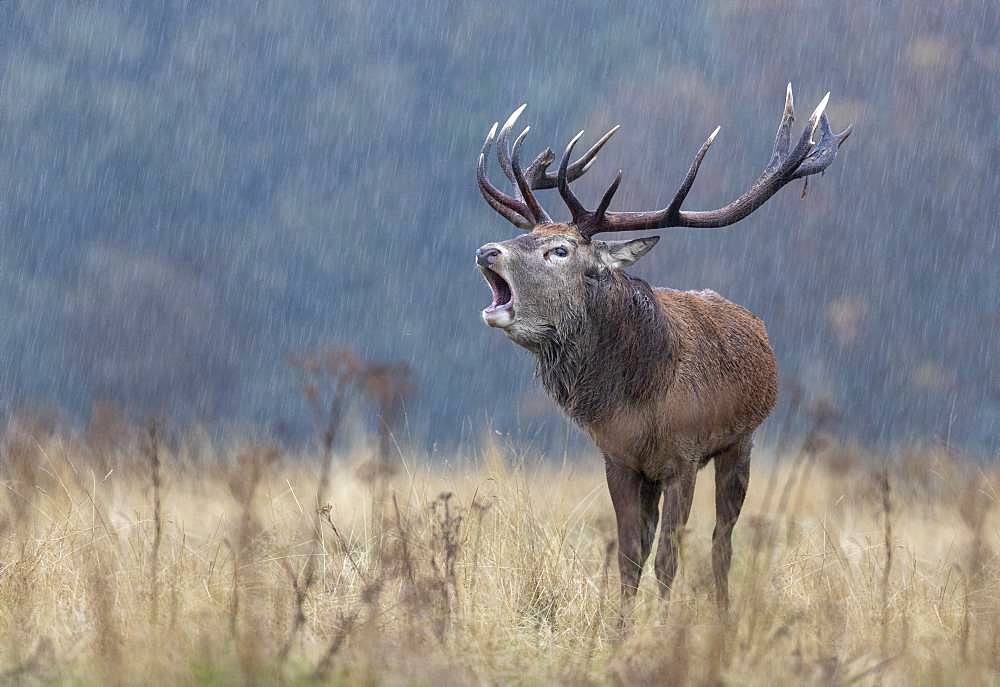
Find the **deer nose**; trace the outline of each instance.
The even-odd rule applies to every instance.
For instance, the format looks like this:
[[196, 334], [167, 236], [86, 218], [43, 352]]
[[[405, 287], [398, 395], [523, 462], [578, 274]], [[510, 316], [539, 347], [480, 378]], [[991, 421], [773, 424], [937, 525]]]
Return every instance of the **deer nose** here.
[[498, 248], [487, 245], [476, 250], [476, 263], [481, 266], [485, 267], [489, 267], [494, 263], [501, 253], [501, 252]]

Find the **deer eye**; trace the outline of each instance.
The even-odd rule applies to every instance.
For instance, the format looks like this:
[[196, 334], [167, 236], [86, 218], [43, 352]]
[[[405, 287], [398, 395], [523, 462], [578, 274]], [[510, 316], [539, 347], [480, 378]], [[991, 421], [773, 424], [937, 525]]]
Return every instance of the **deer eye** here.
[[563, 246], [559, 246], [550, 250], [545, 253], [545, 257], [547, 258], [551, 255], [555, 255], [556, 257], [563, 258], [567, 257], [569, 253], [568, 249]]

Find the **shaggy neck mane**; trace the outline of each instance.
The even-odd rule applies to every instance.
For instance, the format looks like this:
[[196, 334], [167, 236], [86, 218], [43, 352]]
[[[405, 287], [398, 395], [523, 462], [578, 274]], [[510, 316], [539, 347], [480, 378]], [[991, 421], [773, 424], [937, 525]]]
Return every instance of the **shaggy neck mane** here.
[[618, 270], [589, 276], [584, 279], [585, 304], [583, 312], [575, 311], [550, 331], [550, 336], [534, 350], [536, 357], [536, 371], [547, 391], [573, 420], [581, 424], [588, 424], [608, 417], [614, 409], [640, 404], [652, 398], [656, 388], [672, 377], [673, 356], [671, 331], [666, 316], [648, 284]]

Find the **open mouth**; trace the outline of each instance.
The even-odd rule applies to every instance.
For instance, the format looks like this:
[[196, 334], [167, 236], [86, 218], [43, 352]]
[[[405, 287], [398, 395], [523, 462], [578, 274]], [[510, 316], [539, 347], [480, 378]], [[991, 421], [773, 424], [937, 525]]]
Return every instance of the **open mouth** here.
[[482, 311], [483, 320], [490, 326], [503, 328], [509, 325], [513, 320], [513, 292], [508, 282], [496, 272], [487, 267], [480, 267], [485, 279], [492, 291], [492, 303]]

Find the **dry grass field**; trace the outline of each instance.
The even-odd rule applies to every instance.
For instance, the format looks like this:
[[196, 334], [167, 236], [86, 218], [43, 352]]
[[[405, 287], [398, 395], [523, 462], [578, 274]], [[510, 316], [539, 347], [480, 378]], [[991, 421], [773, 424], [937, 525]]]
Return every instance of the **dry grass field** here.
[[262, 445], [218, 447], [205, 440], [163, 440], [147, 431], [116, 437], [74, 438], [23, 424], [9, 426], [4, 437], [0, 535], [0, 681], [5, 684], [148, 685], [336, 684], [744, 684], [965, 684], [997, 683], [1000, 672], [1000, 574], [996, 559], [998, 474], [934, 448], [901, 450], [884, 461], [815, 434], [807, 446], [759, 451], [746, 507], [735, 534], [732, 618], [722, 624], [711, 597], [709, 547], [713, 521], [710, 467], [702, 472], [678, 581], [668, 608], [661, 607], [655, 580], [647, 567], [633, 632], [619, 633], [614, 521], [598, 457], [587, 454], [560, 465], [489, 442], [442, 465], [396, 452], [396, 470], [374, 469], [364, 450], [330, 457], [325, 475], [321, 455], [287, 455]]

